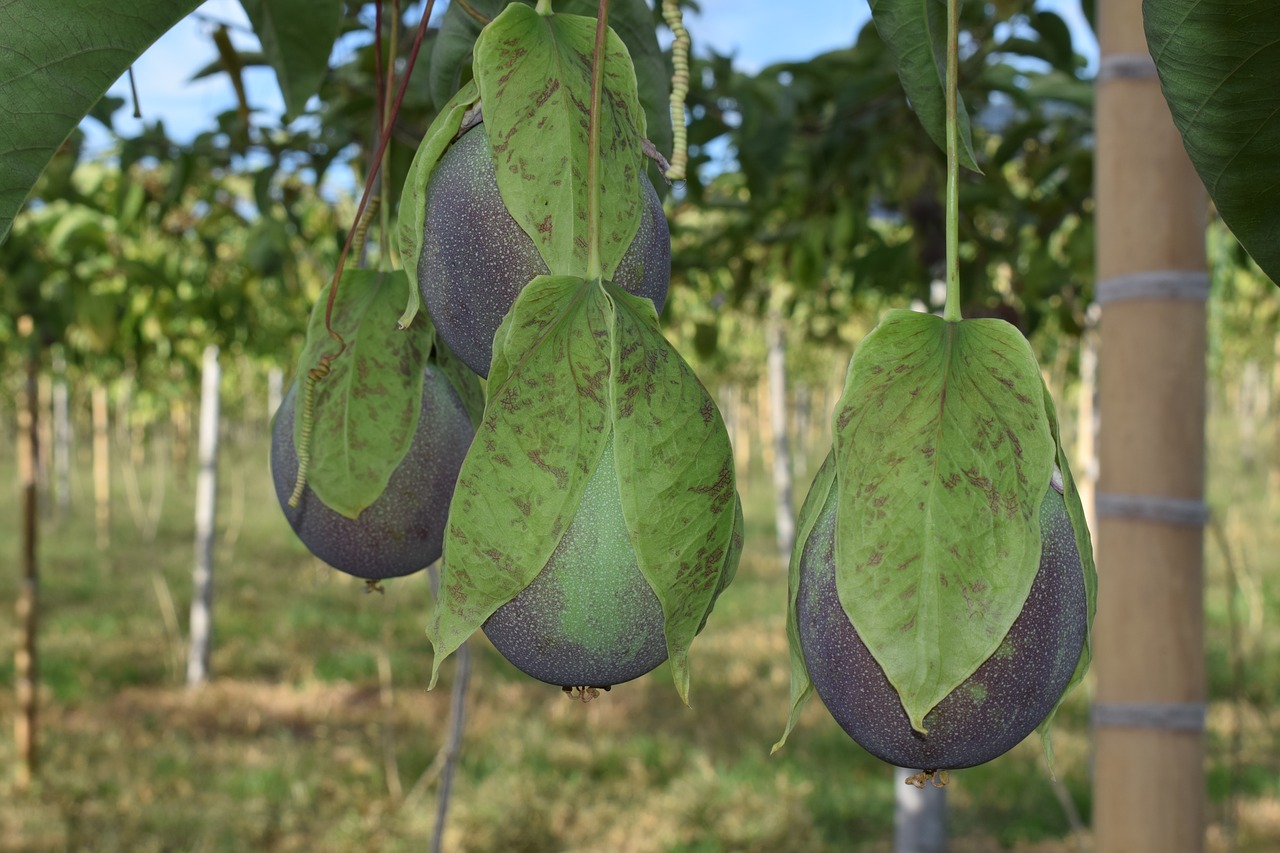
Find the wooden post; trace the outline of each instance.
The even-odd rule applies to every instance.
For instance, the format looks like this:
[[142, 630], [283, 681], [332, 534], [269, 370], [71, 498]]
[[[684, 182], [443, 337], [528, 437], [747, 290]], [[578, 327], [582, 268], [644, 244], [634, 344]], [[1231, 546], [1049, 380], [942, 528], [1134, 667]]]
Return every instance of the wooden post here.
[[19, 478], [22, 497], [21, 524], [21, 579], [15, 606], [15, 655], [14, 682], [17, 706], [14, 727], [17, 758], [15, 780], [19, 790], [29, 787], [38, 770], [38, 668], [37, 664], [38, 570], [37, 555], [38, 527], [37, 470], [39, 454], [38, 350], [33, 336], [34, 326], [31, 316], [22, 316], [18, 325], [20, 335], [28, 340], [26, 376], [22, 398], [17, 408]]
[[53, 359], [52, 434], [53, 445], [52, 452], [54, 475], [53, 479], [56, 513], [58, 520], [65, 520], [70, 513], [71, 489], [71, 437], [69, 389], [66, 373], [66, 360], [59, 347], [54, 352]]
[[1165, 104], [1144, 37], [1140, 0], [1109, 0], [1098, 5], [1100, 56], [1096, 104], [1096, 168], [1097, 298], [1102, 307], [1099, 352], [1099, 478], [1096, 497], [1099, 588], [1094, 654], [1097, 687], [1094, 709], [1094, 820], [1096, 848], [1100, 853], [1180, 853], [1205, 849], [1203, 578], [1206, 311], [1205, 192], [1189, 162]]
[[110, 449], [108, 392], [106, 386], [100, 384], [93, 387], [92, 396], [93, 446], [96, 542], [99, 551], [104, 551], [110, 545]]
[[210, 345], [203, 352], [201, 401], [198, 437], [199, 472], [197, 476], [195, 516], [195, 559], [193, 573], [193, 594], [190, 614], [187, 686], [194, 689], [208, 679], [210, 650], [212, 643], [213, 553], [217, 484], [217, 464], [220, 410], [219, 390], [221, 374], [218, 358], [218, 347]]
[[268, 381], [267, 420], [269, 424], [281, 405], [284, 393], [283, 370], [277, 367], [271, 367], [268, 372]]
[[1077, 429], [1074, 473], [1088, 526], [1091, 531], [1097, 531], [1097, 519], [1095, 511], [1095, 497], [1098, 474], [1097, 443], [1097, 390], [1098, 334], [1097, 329], [1098, 307], [1095, 303], [1087, 313], [1086, 326], [1080, 339], [1079, 352], [1079, 380], [1077, 406]]
[[767, 356], [767, 373], [769, 404], [769, 420], [772, 442], [772, 475], [775, 505], [776, 541], [784, 570], [789, 561], [795, 536], [792, 459], [788, 418], [785, 340], [782, 317], [776, 312], [770, 312], [766, 322]]
[[893, 853], [946, 853], [946, 788], [929, 785], [919, 788], [907, 783], [908, 778], [921, 771], [894, 767], [895, 802], [894, 840]]

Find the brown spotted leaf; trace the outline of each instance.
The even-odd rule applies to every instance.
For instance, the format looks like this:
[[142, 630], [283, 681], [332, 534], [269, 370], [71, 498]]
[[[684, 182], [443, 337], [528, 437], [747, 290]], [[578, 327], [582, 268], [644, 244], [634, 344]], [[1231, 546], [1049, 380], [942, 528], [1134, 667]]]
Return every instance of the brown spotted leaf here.
[[[506, 208], [534, 242], [552, 274], [587, 275], [588, 249], [592, 232], [588, 218], [589, 108], [596, 19], [568, 14], [543, 15], [520, 3], [512, 3], [483, 30], [475, 45], [475, 76], [484, 110], [484, 126], [495, 160], [496, 180]], [[607, 37], [598, 157], [602, 192], [599, 231], [601, 265], [604, 277], [609, 279], [636, 234], [641, 218], [640, 175], [644, 167], [641, 146], [645, 131], [645, 117], [639, 101], [635, 72], [625, 45], [610, 28]]]
[[999, 320], [946, 321], [930, 314], [894, 310], [863, 340], [853, 358], [834, 422], [838, 512], [836, 539], [837, 590], [851, 622], [897, 691], [914, 727], [921, 732], [925, 715], [994, 652], [1021, 611], [1037, 571], [1041, 548], [1039, 509], [1052, 475], [1056, 449], [1048, 420], [1041, 375], [1027, 342], [1015, 328]]
[[433, 684], [441, 662], [499, 608], [526, 587], [546, 565], [577, 511], [586, 483], [598, 465], [609, 436], [610, 302], [599, 284], [569, 276], [539, 276], [524, 288], [496, 334], [486, 409], [458, 478], [451, 504], [440, 579], [440, 592], [427, 632], [434, 648]]
[[615, 311], [612, 353], [613, 375], [611, 394], [616, 461], [624, 513], [641, 571], [661, 601], [665, 618], [668, 652], [678, 693], [687, 701], [689, 677], [687, 654], [720, 589], [722, 575], [737, 568], [728, 560], [736, 512], [733, 456], [725, 426], [710, 395], [681, 356], [662, 335], [652, 303], [606, 283]]
[[[423, 316], [402, 330], [398, 321], [410, 287], [404, 272], [384, 272], [347, 268], [339, 282], [331, 317], [331, 326], [347, 344], [339, 355], [339, 345], [325, 329], [326, 298], [320, 299], [314, 307], [299, 364], [300, 382], [329, 356], [329, 371], [314, 386], [307, 484], [328, 507], [352, 519], [381, 495], [390, 477], [408, 451], [417, 428], [422, 402], [424, 372], [431, 349], [433, 329]], [[303, 418], [295, 418], [295, 447], [304, 447]]]

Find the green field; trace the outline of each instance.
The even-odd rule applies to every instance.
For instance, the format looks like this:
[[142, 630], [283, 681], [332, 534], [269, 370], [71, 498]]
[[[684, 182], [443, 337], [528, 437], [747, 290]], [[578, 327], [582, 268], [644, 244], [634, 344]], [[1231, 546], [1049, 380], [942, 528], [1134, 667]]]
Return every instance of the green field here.
[[[154, 539], [148, 542], [130, 509], [121, 463], [116, 463], [110, 548], [96, 548], [87, 444], [80, 445], [69, 518], [45, 517], [41, 555], [41, 774], [28, 793], [13, 788], [13, 630], [0, 632], [0, 848], [7, 851], [424, 850], [435, 820], [439, 752], [447, 734], [453, 662], [445, 665], [439, 687], [427, 693], [431, 654], [423, 631], [430, 593], [426, 574], [389, 583], [381, 596], [320, 564], [294, 539], [276, 505], [260, 428], [225, 444], [220, 471], [213, 681], [195, 693], [182, 686], [193, 537], [193, 473], [170, 479]], [[447, 826], [446, 851], [887, 851], [891, 848], [894, 788], [891, 770], [853, 744], [814, 700], [784, 750], [769, 756], [787, 715], [786, 578], [772, 541], [772, 489], [758, 452], [743, 482], [749, 536], [741, 569], [693, 649], [692, 708], [680, 703], [666, 667], [584, 705], [519, 674], [477, 634], [463, 748]], [[1280, 732], [1272, 709], [1280, 687], [1276, 604], [1262, 592], [1280, 579], [1280, 494], [1265, 495], [1271, 437], [1251, 467], [1235, 452], [1237, 422], [1219, 412], [1212, 426], [1211, 504], [1232, 560], [1211, 534], [1206, 547], [1210, 690], [1207, 779], [1212, 850], [1273, 850], [1280, 846]], [[1065, 705], [1054, 734], [1061, 787], [1054, 791], [1035, 737], [989, 765], [953, 774], [947, 792], [952, 850], [1080, 850], [1061, 798], [1069, 795], [1086, 826], [1090, 816], [1088, 682]], [[18, 555], [16, 490], [0, 495], [0, 554]], [[16, 595], [17, 559], [5, 557], [0, 597], [7, 614]], [[154, 487], [152, 455], [138, 471], [142, 498]], [[0, 459], [0, 479], [15, 481], [10, 440]]]

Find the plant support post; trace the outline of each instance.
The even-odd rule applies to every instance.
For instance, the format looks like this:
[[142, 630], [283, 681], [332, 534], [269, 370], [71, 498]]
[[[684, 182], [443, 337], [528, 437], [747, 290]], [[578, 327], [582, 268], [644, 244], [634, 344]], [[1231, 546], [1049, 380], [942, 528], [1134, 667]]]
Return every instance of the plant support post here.
[[187, 666], [187, 687], [197, 687], [208, 679], [212, 634], [213, 558], [217, 488], [217, 466], [219, 427], [219, 390], [221, 374], [217, 346], [207, 346], [203, 353], [201, 398], [198, 440], [199, 471], [197, 476], [195, 516], [195, 560], [193, 574], [193, 594], [190, 617], [190, 638]]
[[1101, 60], [1096, 85], [1096, 297], [1100, 305], [1098, 478], [1096, 500], [1099, 589], [1094, 651], [1097, 685], [1094, 708], [1094, 829], [1098, 853], [1181, 853], [1205, 849], [1203, 565], [1206, 317], [1205, 192], [1189, 161], [1165, 103], [1144, 36], [1140, 0], [1113, 0], [1098, 4]]
[[38, 697], [37, 636], [38, 624], [38, 564], [37, 559], [38, 525], [37, 469], [39, 450], [38, 352], [33, 335], [33, 324], [30, 317], [21, 317], [18, 332], [29, 341], [24, 389], [18, 408], [18, 461], [22, 508], [21, 513], [21, 579], [15, 606], [15, 649], [14, 682], [17, 706], [14, 726], [16, 753], [15, 779], [19, 790], [29, 787], [37, 773]]

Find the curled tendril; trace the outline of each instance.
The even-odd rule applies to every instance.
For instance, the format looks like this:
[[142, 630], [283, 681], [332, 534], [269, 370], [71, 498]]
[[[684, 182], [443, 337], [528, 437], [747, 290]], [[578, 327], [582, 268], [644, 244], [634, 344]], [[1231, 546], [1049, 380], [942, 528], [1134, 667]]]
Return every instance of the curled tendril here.
[[685, 179], [688, 158], [685, 101], [689, 88], [689, 57], [690, 37], [683, 24], [682, 15], [678, 0], [663, 0], [662, 12], [664, 20], [675, 36], [672, 48], [673, 74], [670, 106], [673, 129], [673, 150], [666, 176], [672, 181]]
[[290, 508], [297, 508], [304, 490], [310, 461], [310, 442], [313, 425], [314, 390], [316, 384], [330, 372], [330, 366], [333, 356], [327, 356], [308, 372], [303, 387], [299, 417], [300, 421], [301, 439], [296, 448], [296, 453], [298, 460], [298, 471], [294, 490], [288, 501]]

